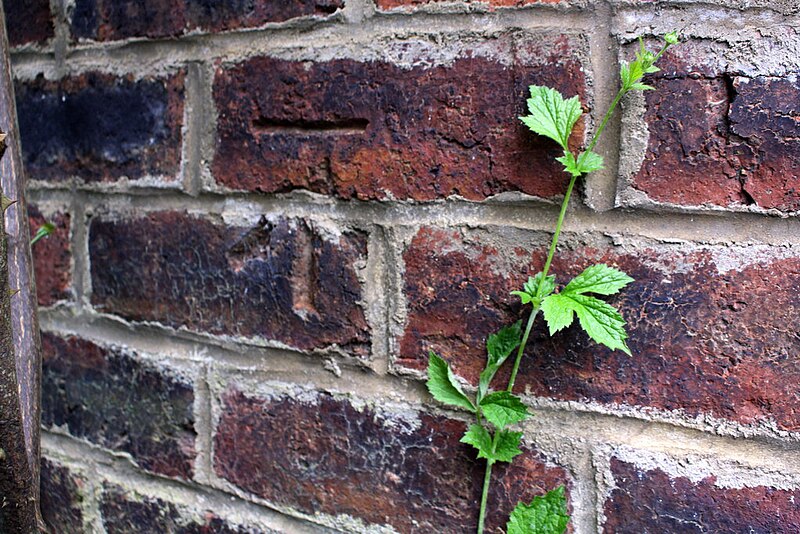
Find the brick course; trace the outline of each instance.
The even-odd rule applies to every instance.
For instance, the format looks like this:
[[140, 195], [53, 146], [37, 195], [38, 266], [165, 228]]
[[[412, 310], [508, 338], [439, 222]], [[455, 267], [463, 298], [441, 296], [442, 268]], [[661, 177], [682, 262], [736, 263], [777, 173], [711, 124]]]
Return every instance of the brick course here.
[[32, 252], [37, 289], [38, 300], [39, 306], [52, 306], [58, 302], [70, 299], [72, 295], [72, 255], [70, 237], [70, 213], [58, 212], [45, 217], [36, 206], [28, 204], [28, 209], [30, 229], [33, 235], [47, 222], [55, 224], [55, 230], [48, 236], [39, 240], [33, 247]]
[[191, 382], [174, 372], [141, 360], [134, 355], [118, 349], [108, 349], [74, 336], [64, 337], [52, 334], [43, 334], [43, 376], [42, 423], [45, 428], [62, 427], [71, 435], [113, 450], [129, 453], [142, 468], [171, 477], [191, 478], [193, 471], [196, 436], [193, 411], [194, 394]]
[[31, 179], [59, 183], [74, 177], [83, 182], [111, 182], [126, 177], [132, 180], [152, 176], [168, 182], [176, 180], [180, 165], [184, 103], [184, 73], [179, 73], [169, 77], [155, 77], [137, 80], [130, 76], [121, 77], [95, 72], [91, 72], [57, 81], [48, 80], [41, 76], [24, 82], [18, 81], [16, 87], [20, 132], [25, 169]]
[[[558, 154], [555, 143], [532, 137], [515, 117], [523, 113], [529, 84], [553, 85], [570, 95], [579, 94], [587, 104], [585, 78], [579, 58], [584, 44], [578, 36], [513, 34], [498, 36], [491, 44], [438, 54], [458, 53], [451, 63], [407, 68], [376, 60], [337, 59], [310, 63], [262, 57], [217, 70], [213, 93], [219, 114], [217, 148], [212, 171], [218, 183], [232, 189], [272, 193], [303, 189], [342, 198], [432, 200], [457, 195], [476, 201], [506, 191], [518, 191], [547, 198], [562, 193], [568, 180], [552, 159]], [[406, 43], [387, 43], [387, 48], [401, 52]], [[480, 80], [493, 80], [488, 86]]]
[[155, 321], [174, 328], [182, 327], [203, 333], [265, 339], [305, 350], [337, 345], [360, 357], [369, 354], [369, 329], [360, 303], [363, 294], [356, 268], [366, 260], [366, 237], [362, 232], [345, 230], [339, 235], [329, 235], [325, 229], [305, 220], [282, 219], [272, 222], [265, 219], [251, 227], [226, 227], [198, 217], [176, 212], [158, 212], [148, 216], [113, 220], [98, 218], [91, 223], [89, 249], [92, 265], [92, 302], [99, 311], [116, 314], [132, 321]]
[[84, 528], [84, 521], [82, 508], [87, 482], [85, 478], [73, 472], [66, 466], [43, 457], [41, 465], [41, 491], [42, 499], [41, 504], [42, 516], [47, 526], [54, 532], [81, 532]]
[[[306, 392], [299, 398], [278, 394], [268, 397], [248, 395], [233, 387], [223, 392], [221, 411], [214, 439], [214, 469], [219, 476], [276, 505], [287, 506], [306, 513], [349, 514], [371, 524], [387, 524], [402, 532], [467, 532], [476, 524], [484, 462], [476, 462], [474, 449], [458, 442], [467, 427], [464, 423], [423, 412], [394, 416], [371, 407], [363, 407], [326, 392]], [[526, 500], [570, 481], [563, 469], [547, 465], [535, 451], [529, 450], [516, 460], [512, 470], [498, 464], [491, 497], [493, 504], [487, 528], [491, 531], [503, 525], [518, 499]]]
[[54, 36], [54, 26], [51, 13], [49, 0], [3, 0], [3, 6], [6, 19], [6, 29], [10, 46], [18, 46], [31, 43], [44, 44]]

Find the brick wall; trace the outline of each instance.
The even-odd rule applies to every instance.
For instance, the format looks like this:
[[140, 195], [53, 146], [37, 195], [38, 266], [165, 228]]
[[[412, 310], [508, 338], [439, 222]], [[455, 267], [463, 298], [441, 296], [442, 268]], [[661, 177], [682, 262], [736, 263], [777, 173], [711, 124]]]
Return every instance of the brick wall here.
[[522, 314], [508, 293], [541, 267], [566, 177], [553, 162], [556, 146], [529, 133], [519, 122], [528, 84], [545, 84], [581, 98], [588, 115], [571, 142], [581, 145], [614, 95], [619, 59], [632, 56], [631, 43], [680, 28], [686, 41], [669, 52], [650, 82], [659, 90], [629, 97], [600, 146], [608, 167], [588, 178], [573, 201], [554, 270], [562, 282], [594, 261], [617, 265], [637, 279], [615, 301], [629, 322], [631, 357], [590, 345], [576, 328], [548, 338], [540, 323], [516, 384], [537, 415], [525, 427], [524, 452], [511, 469], [497, 468], [488, 531], [498, 532], [515, 502], [566, 484], [574, 533], [711, 532], [797, 532], [800, 527], [800, 332], [800, 9], [795, 1], [393, 0], [180, 0], [6, 0], [24, 159], [29, 178], [32, 222], [54, 221], [57, 233], [34, 248], [44, 331], [43, 494], [45, 516], [56, 532], [472, 532], [483, 466], [460, 440], [467, 418], [433, 403], [422, 382], [428, 348], [442, 353], [462, 378], [474, 383], [483, 364], [485, 336]]

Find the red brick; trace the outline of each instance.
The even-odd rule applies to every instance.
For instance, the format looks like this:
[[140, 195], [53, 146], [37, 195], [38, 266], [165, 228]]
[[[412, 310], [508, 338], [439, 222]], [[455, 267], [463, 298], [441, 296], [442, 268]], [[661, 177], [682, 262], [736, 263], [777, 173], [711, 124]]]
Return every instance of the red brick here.
[[85, 182], [108, 182], [123, 178], [136, 179], [152, 176], [168, 181], [176, 181], [180, 166], [184, 104], [184, 76], [182, 72], [169, 77], [136, 79], [92, 72], [55, 81], [46, 80], [42, 75], [33, 80], [17, 82], [16, 97], [25, 170], [32, 179], [62, 182], [73, 177]]
[[49, 0], [3, 0], [9, 44], [14, 47], [30, 43], [44, 44], [54, 36], [54, 27]]
[[110, 483], [104, 483], [100, 505], [105, 531], [110, 534], [156, 533], [189, 534], [278, 534], [274, 531], [253, 526], [243, 526], [229, 522], [216, 515], [214, 511], [191, 508], [153, 497], [143, 496]]
[[195, 29], [215, 31], [256, 27], [271, 23], [283, 22], [294, 18], [311, 16], [324, 17], [344, 7], [344, 0], [257, 0], [246, 2], [232, 0], [76, 0], [70, 27], [73, 38], [103, 41], [146, 37], [150, 38], [175, 37]]
[[800, 113], [800, 83], [795, 76], [778, 77], [738, 75], [705, 54], [719, 54], [717, 49], [689, 45], [682, 51], [683, 44], [664, 58], [665, 69], [650, 81], [657, 91], [647, 91], [645, 119], [649, 132], [649, 140], [642, 168], [631, 178], [631, 186], [655, 201], [688, 206], [713, 205], [725, 207], [749, 206], [791, 212], [800, 210], [800, 183], [797, 178], [800, 155], [800, 129], [796, 120]]
[[59, 212], [46, 217], [40, 212], [36, 206], [29, 204], [28, 209], [31, 234], [33, 235], [47, 222], [54, 224], [55, 228], [52, 234], [40, 240], [32, 247], [38, 302], [39, 306], [51, 306], [57, 302], [70, 299], [72, 295], [72, 259], [70, 239], [70, 214]]
[[[566, 236], [551, 270], [562, 284], [592, 263], [607, 262], [624, 270], [637, 281], [611, 300], [627, 320], [633, 357], [594, 345], [577, 326], [549, 338], [540, 317], [517, 381], [518, 389], [539, 396], [563, 400], [588, 400], [610, 405], [629, 405], [682, 411], [691, 416], [704, 414], [747, 424], [775, 422], [779, 429], [800, 431], [800, 364], [791, 356], [799, 351], [800, 309], [796, 297], [800, 288], [800, 257], [783, 247], [712, 247], [651, 244], [639, 244], [635, 250], [612, 246], [605, 238], [590, 235]], [[485, 231], [473, 230], [423, 228], [405, 250], [405, 288], [408, 316], [397, 362], [403, 368], [424, 369], [430, 348], [452, 361], [458, 373], [474, 383], [484, 364], [486, 335], [524, 316], [510, 292], [541, 268], [550, 235], [492, 227]]]
[[[465, 5], [484, 4], [493, 7], [518, 7], [535, 4], [544, 4], [559, 3], [564, 0], [465, 0]], [[401, 7], [408, 8], [412, 8], [442, 2], [448, 0], [376, 0], [377, 7], [383, 10]]]
[[[552, 158], [559, 154], [555, 144], [526, 130], [517, 117], [524, 113], [529, 84], [553, 85], [569, 95], [579, 94], [586, 103], [586, 81], [579, 55], [585, 43], [582, 38], [559, 35], [533, 35], [513, 33], [467, 47], [449, 64], [437, 64], [430, 52], [417, 52], [416, 66], [407, 69], [384, 61], [345, 59], [315, 62], [258, 57], [230, 67], [219, 67], [214, 85], [214, 98], [219, 114], [217, 148], [212, 171], [218, 183], [231, 189], [272, 193], [303, 189], [343, 198], [432, 200], [456, 194], [475, 201], [506, 191], [518, 191], [547, 198], [562, 193], [568, 179]], [[387, 44], [386, 49], [401, 54], [408, 43]]]
[[734, 488], [716, 486], [714, 475], [696, 482], [684, 476], [674, 477], [658, 468], [647, 469], [613, 458], [611, 464], [615, 487], [605, 504], [606, 521], [604, 525], [604, 532], [616, 534], [638, 534], [646, 532], [715, 533], [753, 533], [788, 534], [796, 532], [800, 521], [800, 489], [791, 490], [762, 486]]
[[73, 472], [67, 467], [43, 457], [41, 464], [41, 510], [43, 518], [51, 532], [84, 532], [82, 509], [87, 482], [85, 478]]
[[[372, 407], [356, 406], [344, 398], [325, 392], [305, 392], [301, 399], [277, 393], [267, 398], [245, 394], [233, 387], [223, 394], [221, 412], [214, 440], [214, 469], [218, 475], [275, 505], [290, 507], [305, 513], [347, 514], [371, 524], [387, 524], [402, 532], [469, 532], [475, 527], [485, 463], [475, 460], [475, 450], [458, 442], [466, 427], [465, 423], [422, 412], [404, 412], [404, 416], [387, 414]], [[508, 515], [518, 500], [526, 499], [568, 482], [563, 468], [548, 467], [534, 451], [528, 451], [516, 459], [512, 468], [497, 464], [486, 531], [493, 532], [507, 521]]]
[[193, 412], [194, 395], [192, 384], [175, 372], [145, 361], [128, 351], [102, 347], [78, 337], [62, 337], [46, 333], [43, 337], [43, 377], [42, 420], [44, 428], [63, 427], [72, 435], [109, 449], [129, 453], [140, 466], [150, 471], [173, 477], [190, 478], [193, 471], [196, 435]]
[[361, 304], [362, 290], [356, 269], [366, 261], [366, 237], [362, 232], [347, 230], [336, 236], [310, 221], [296, 219], [264, 220], [251, 227], [228, 227], [205, 219], [176, 212], [159, 212], [144, 216], [113, 220], [97, 218], [91, 222], [89, 241], [93, 293], [92, 302], [99, 311], [116, 314], [132, 321], [155, 321], [167, 326], [216, 335], [229, 335], [272, 340], [303, 350], [339, 346], [361, 357], [369, 354], [369, 331]]

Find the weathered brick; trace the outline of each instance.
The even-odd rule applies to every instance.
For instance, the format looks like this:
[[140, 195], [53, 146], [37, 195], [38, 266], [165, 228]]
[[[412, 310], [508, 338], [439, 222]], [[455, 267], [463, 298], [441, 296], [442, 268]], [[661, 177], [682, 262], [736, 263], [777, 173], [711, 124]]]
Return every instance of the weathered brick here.
[[33, 80], [16, 83], [17, 106], [25, 169], [32, 179], [59, 182], [75, 177], [86, 182], [108, 182], [124, 177], [135, 179], [153, 176], [166, 181], [176, 181], [180, 166], [184, 96], [184, 73], [179, 73], [170, 77], [137, 79], [92, 72], [55, 81], [46, 80], [42, 75]]
[[[245, 394], [233, 386], [222, 395], [221, 413], [214, 440], [214, 469], [217, 474], [247, 491], [278, 505], [290, 507], [306, 513], [347, 514], [373, 524], [387, 524], [402, 532], [469, 532], [476, 523], [485, 463], [475, 460], [475, 450], [458, 442], [467, 426], [462, 422], [411, 410], [400, 415], [352, 402], [327, 392], [307, 392], [298, 397], [279, 393], [266, 397]], [[513, 468], [498, 464], [490, 498], [492, 505], [486, 530], [493, 532], [506, 521], [511, 509], [519, 499], [528, 499], [567, 482], [567, 475], [561, 467], [548, 467], [534, 451], [528, 451], [515, 460]]]
[[71, 532], [78, 533], [84, 531], [82, 504], [84, 497], [83, 492], [87, 481], [81, 476], [73, 472], [67, 467], [50, 460], [43, 458], [41, 464], [41, 510], [44, 521], [52, 532]]
[[191, 478], [195, 453], [195, 438], [193, 408], [194, 396], [192, 384], [172, 371], [137, 358], [135, 354], [118, 349], [104, 348], [84, 339], [44, 333], [43, 338], [43, 377], [42, 422], [45, 427], [64, 427], [72, 435], [110, 449], [129, 453], [142, 468], [168, 476]]
[[142, 496], [110, 483], [104, 483], [100, 506], [105, 530], [109, 534], [130, 534], [147, 532], [154, 533], [189, 534], [278, 534], [269, 529], [234, 524], [216, 515], [215, 511], [196, 509], [182, 506], [153, 497]]
[[[558, 154], [555, 143], [532, 134], [515, 118], [524, 113], [529, 84], [551, 85], [570, 95], [579, 94], [586, 103], [586, 80], [580, 56], [586, 44], [582, 37], [564, 35], [513, 33], [478, 42], [464, 39], [458, 49], [451, 41], [434, 48], [429, 45], [394, 41], [385, 45], [386, 55], [406, 56], [413, 49], [415, 64], [407, 68], [382, 60], [333, 59], [326, 61], [290, 61], [262, 56], [218, 69], [214, 85], [214, 98], [219, 114], [217, 148], [212, 171], [218, 183], [231, 189], [272, 193], [303, 189], [344, 198], [431, 200], [457, 194], [475, 201], [506, 191], [518, 191], [547, 198], [564, 192], [567, 177], [552, 159]], [[452, 54], [452, 61], [441, 61]]]
[[70, 299], [72, 295], [71, 286], [72, 278], [71, 271], [72, 259], [70, 239], [70, 214], [60, 212], [44, 217], [36, 206], [28, 204], [29, 221], [32, 235], [47, 222], [55, 224], [55, 230], [49, 236], [38, 241], [32, 248], [38, 302], [40, 306], [50, 306], [60, 301]]
[[6, 19], [6, 27], [10, 46], [18, 46], [30, 43], [44, 43], [54, 36], [54, 29], [49, 0], [3, 0], [3, 6]]
[[362, 357], [369, 353], [369, 331], [361, 304], [362, 290], [356, 269], [366, 261], [366, 236], [358, 231], [332, 232], [309, 221], [296, 219], [263, 220], [251, 227], [228, 227], [205, 219], [176, 212], [158, 212], [148, 216], [114, 220], [95, 218], [91, 224], [89, 242], [93, 293], [92, 302], [99, 311], [116, 314], [133, 321], [156, 321], [168, 326], [212, 334], [263, 338], [306, 350], [336, 345]]
[[76, 0], [71, 22], [71, 31], [73, 38], [103, 41], [147, 37], [151, 38], [174, 37], [198, 28], [213, 31], [257, 27], [269, 23], [283, 22], [297, 17], [318, 16], [327, 16], [344, 7], [344, 0], [255, 0], [246, 2], [237, 0]]
[[788, 534], [795, 532], [800, 521], [800, 489], [787, 490], [764, 486], [734, 488], [717, 486], [713, 475], [696, 482], [684, 476], [674, 477], [659, 468], [643, 469], [634, 464], [614, 458], [610, 463], [616, 486], [606, 502], [604, 510], [606, 517], [604, 532], [616, 534], [637, 534], [649, 532], [714, 533], [743, 533]]
[[646, 106], [645, 119], [650, 134], [642, 166], [630, 179], [630, 187], [644, 193], [653, 201], [689, 206], [753, 207], [791, 212], [800, 210], [800, 182], [797, 178], [800, 158], [800, 127], [797, 120], [800, 115], [800, 82], [795, 75], [778, 76], [741, 75], [735, 66], [705, 54], [719, 54], [718, 47], [689, 45], [672, 49], [665, 57], [663, 71], [650, 80], [656, 90], [645, 93]]
[[[594, 345], [577, 326], [548, 338], [540, 317], [517, 381], [518, 389], [539, 396], [565, 400], [583, 400], [681, 411], [691, 416], [704, 414], [747, 424], [774, 424], [785, 430], [800, 431], [800, 366], [792, 356], [800, 350], [800, 308], [795, 297], [800, 289], [800, 255], [795, 249], [763, 246], [696, 246], [637, 243], [634, 249], [613, 246], [608, 239], [593, 235], [565, 236], [551, 270], [562, 284], [591, 264], [603, 262], [620, 267], [637, 281], [611, 300], [627, 320], [633, 357]], [[475, 384], [484, 364], [486, 335], [524, 316], [516, 299], [508, 294], [541, 268], [550, 234], [491, 227], [481, 230], [422, 228], [404, 251], [405, 287], [408, 315], [397, 364], [404, 368], [424, 369], [430, 348], [452, 361], [457, 372]]]
[[[482, 4], [493, 7], [518, 7], [535, 4], [548, 4], [561, 2], [566, 0], [465, 0], [465, 5]], [[405, 8], [411, 8], [443, 2], [448, 0], [376, 0], [377, 7], [381, 9], [391, 9], [400, 7]]]

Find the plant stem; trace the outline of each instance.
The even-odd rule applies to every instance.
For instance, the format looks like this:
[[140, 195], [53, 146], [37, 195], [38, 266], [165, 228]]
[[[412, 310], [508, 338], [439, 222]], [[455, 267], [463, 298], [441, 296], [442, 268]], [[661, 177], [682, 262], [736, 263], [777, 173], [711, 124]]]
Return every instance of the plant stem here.
[[488, 496], [488, 492], [490, 485], [493, 461], [488, 459], [485, 472], [482, 496], [480, 507], [479, 520], [477, 534], [483, 534]]
[[507, 388], [508, 393], [512, 391], [518, 371], [523, 353], [537, 315], [540, 309], [540, 306], [535, 306], [532, 310], [520, 345], [518, 349], [514, 364]]

